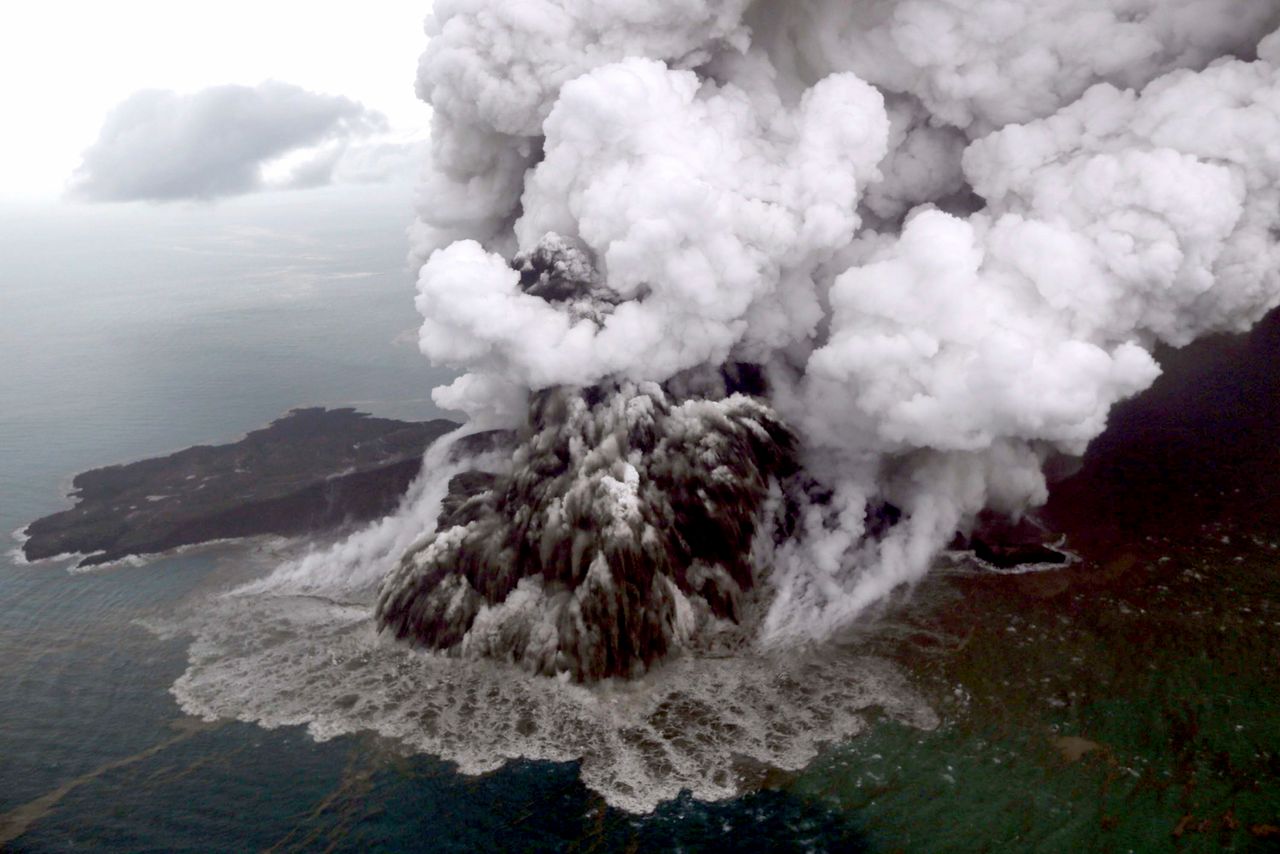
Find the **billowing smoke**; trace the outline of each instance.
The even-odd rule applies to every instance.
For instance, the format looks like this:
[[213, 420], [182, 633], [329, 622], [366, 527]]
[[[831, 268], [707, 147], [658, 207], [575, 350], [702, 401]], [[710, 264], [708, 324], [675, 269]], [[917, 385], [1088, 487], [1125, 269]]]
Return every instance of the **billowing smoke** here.
[[[520, 434], [512, 463], [407, 555], [382, 586], [380, 621], [433, 647], [514, 659], [534, 670], [586, 679], [636, 673], [717, 622], [738, 622], [764, 643], [831, 634], [897, 586], [918, 579], [949, 540], [985, 508], [1014, 516], [1046, 500], [1045, 460], [1080, 453], [1105, 427], [1110, 407], [1153, 383], [1157, 343], [1182, 345], [1207, 332], [1246, 329], [1280, 300], [1280, 32], [1275, 0], [436, 0], [418, 84], [434, 108], [433, 153], [413, 234], [425, 355], [467, 372], [435, 399]], [[741, 364], [759, 376], [745, 395], [717, 381]], [[758, 619], [734, 605], [751, 589], [765, 591]]]

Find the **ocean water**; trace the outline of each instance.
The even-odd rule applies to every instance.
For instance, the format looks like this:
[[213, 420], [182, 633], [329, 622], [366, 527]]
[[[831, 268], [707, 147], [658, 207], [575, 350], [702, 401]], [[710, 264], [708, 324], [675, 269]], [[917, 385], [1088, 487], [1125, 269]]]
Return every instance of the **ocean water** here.
[[[947, 565], [830, 648], [781, 658], [679, 663], [645, 684], [587, 698], [552, 684], [508, 688], [503, 672], [434, 662], [370, 637], [358, 586], [340, 586], [342, 601], [312, 595], [224, 597], [223, 592], [295, 564], [308, 544], [275, 541], [223, 544], [87, 573], [0, 556], [0, 850], [105, 850], [546, 850], [1051, 851], [1266, 850], [1280, 839], [1280, 514], [1269, 487], [1280, 464], [1280, 406], [1268, 346], [1237, 358], [1235, 384], [1190, 375], [1199, 393], [1163, 385], [1151, 399], [1182, 416], [1164, 424], [1139, 406], [1126, 413], [1069, 491], [1062, 517], [1083, 560], [1066, 570], [996, 577], [962, 561]], [[322, 191], [196, 208], [0, 209], [0, 530], [11, 531], [59, 507], [74, 472], [206, 442], [229, 442], [297, 405], [351, 405], [388, 417], [439, 417], [428, 390], [445, 378], [416, 353], [413, 278], [403, 263], [407, 198], [372, 190], [351, 196]], [[657, 807], [620, 784], [670, 785]]]

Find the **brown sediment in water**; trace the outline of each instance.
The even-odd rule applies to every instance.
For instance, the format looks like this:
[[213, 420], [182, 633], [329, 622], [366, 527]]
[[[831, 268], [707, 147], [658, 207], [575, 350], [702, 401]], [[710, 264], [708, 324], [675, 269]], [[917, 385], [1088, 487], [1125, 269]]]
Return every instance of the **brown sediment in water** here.
[[199, 733], [208, 731], [221, 725], [216, 722], [205, 722], [195, 718], [182, 718], [171, 722], [170, 727], [176, 731], [174, 735], [150, 747], [138, 752], [104, 764], [63, 784], [41, 796], [0, 815], [0, 846], [4, 846], [20, 837], [36, 822], [48, 815], [69, 794], [76, 789], [91, 782], [112, 771], [139, 763]]

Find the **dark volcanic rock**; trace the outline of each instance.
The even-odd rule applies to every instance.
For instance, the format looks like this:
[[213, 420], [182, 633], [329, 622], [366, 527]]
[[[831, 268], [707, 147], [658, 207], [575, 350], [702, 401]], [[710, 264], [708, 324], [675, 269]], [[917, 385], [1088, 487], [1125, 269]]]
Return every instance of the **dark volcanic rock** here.
[[67, 553], [87, 554], [80, 565], [96, 564], [213, 540], [265, 534], [294, 535], [389, 513], [420, 469], [423, 451], [432, 441], [458, 426], [447, 420], [413, 423], [373, 417], [348, 409], [301, 408], [231, 445], [193, 447], [168, 456], [88, 471], [73, 478], [75, 507], [37, 520], [26, 529], [25, 557], [35, 560]]
[[485, 454], [500, 451], [509, 453], [515, 449], [517, 442], [517, 434], [511, 430], [488, 430], [471, 434], [458, 438], [450, 448], [449, 462], [468, 461]]
[[1041, 543], [1007, 543], [976, 537], [973, 541], [973, 550], [976, 557], [985, 562], [1000, 569], [1010, 569], [1021, 566], [1036, 565], [1064, 565], [1070, 560], [1066, 554], [1051, 546]]
[[497, 476], [483, 471], [466, 471], [456, 475], [449, 481], [447, 494], [442, 501], [440, 514], [437, 521], [437, 530], [445, 530], [474, 521], [474, 514], [468, 511], [473, 505], [472, 500], [480, 497], [492, 489], [497, 481]]
[[1065, 565], [1071, 558], [1054, 543], [1062, 537], [1049, 530], [1030, 517], [1024, 517], [1016, 521], [989, 511], [980, 512], [972, 532], [958, 544], [972, 550], [977, 558], [999, 569], [1008, 569], [1030, 565]]

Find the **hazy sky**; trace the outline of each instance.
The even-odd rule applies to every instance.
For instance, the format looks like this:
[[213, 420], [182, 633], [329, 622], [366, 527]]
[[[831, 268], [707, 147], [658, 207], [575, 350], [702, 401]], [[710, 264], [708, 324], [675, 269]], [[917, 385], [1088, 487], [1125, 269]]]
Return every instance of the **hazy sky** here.
[[344, 96], [386, 116], [392, 130], [402, 135], [425, 133], [430, 110], [413, 95], [416, 60], [425, 43], [421, 25], [431, 0], [371, 0], [363, 3], [296, 0], [226, 0], [215, 3], [127, 0], [104, 3], [79, 0], [7, 3], [0, 32], [0, 87], [7, 115], [0, 156], [0, 200], [60, 198], [84, 151], [94, 143], [109, 111], [140, 89], [162, 89], [184, 94], [227, 83], [254, 86], [271, 79], [317, 93]]

